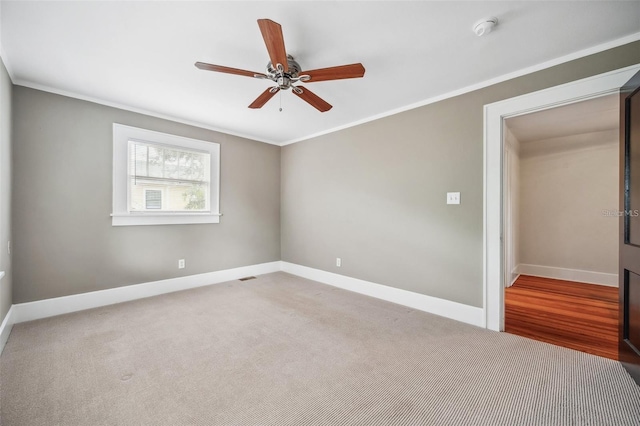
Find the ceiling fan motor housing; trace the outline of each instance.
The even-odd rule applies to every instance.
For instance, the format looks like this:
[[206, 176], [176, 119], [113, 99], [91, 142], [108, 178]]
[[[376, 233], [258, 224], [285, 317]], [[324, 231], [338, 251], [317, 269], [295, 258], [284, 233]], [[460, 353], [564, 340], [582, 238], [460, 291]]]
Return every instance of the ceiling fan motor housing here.
[[296, 81], [301, 71], [301, 68], [297, 61], [296, 62], [291, 55], [287, 55], [288, 68], [287, 72], [280, 71], [277, 67], [273, 65], [271, 61], [267, 64], [266, 72], [270, 79], [271, 79], [277, 83], [281, 90], [285, 90], [290, 88], [292, 83]]

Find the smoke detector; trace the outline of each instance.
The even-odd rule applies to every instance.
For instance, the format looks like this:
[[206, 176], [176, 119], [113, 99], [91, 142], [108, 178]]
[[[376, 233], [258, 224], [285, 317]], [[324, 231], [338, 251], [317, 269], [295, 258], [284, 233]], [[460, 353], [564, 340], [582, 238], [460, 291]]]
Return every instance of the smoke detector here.
[[498, 23], [498, 18], [492, 17], [483, 20], [475, 25], [473, 29], [476, 35], [480, 37], [490, 33], [493, 29]]

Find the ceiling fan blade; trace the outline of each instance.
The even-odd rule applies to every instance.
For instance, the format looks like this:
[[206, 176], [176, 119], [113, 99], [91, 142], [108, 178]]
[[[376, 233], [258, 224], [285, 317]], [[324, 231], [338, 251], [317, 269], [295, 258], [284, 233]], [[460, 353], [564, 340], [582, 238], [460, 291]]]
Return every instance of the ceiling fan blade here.
[[306, 88], [295, 86], [292, 89], [293, 93], [302, 99], [321, 112], [325, 112], [331, 109], [332, 105], [329, 104], [325, 101]]
[[245, 70], [228, 67], [221, 66], [200, 62], [196, 62], [195, 65], [198, 68], [202, 70], [206, 70], [225, 73], [244, 76], [253, 77], [267, 78], [267, 76], [261, 73], [254, 72]]
[[332, 67], [313, 70], [300, 72], [299, 76], [307, 75], [311, 78], [307, 80], [300, 80], [306, 82], [313, 82], [344, 79], [357, 78], [364, 77], [365, 69], [361, 63], [352, 64]]
[[249, 108], [254, 109], [258, 109], [264, 106], [280, 89], [277, 87], [272, 87], [265, 90], [259, 97], [254, 100], [252, 104], [249, 105]]
[[284, 72], [288, 72], [288, 64], [283, 35], [281, 25], [269, 19], [258, 19], [258, 24], [260, 29], [274, 69], [280, 63], [283, 67]]

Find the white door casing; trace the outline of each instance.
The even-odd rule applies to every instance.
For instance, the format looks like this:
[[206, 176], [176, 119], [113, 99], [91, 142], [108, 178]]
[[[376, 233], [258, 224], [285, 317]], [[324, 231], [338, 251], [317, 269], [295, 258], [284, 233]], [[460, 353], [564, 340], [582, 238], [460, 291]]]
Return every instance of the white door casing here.
[[486, 328], [496, 331], [504, 331], [504, 258], [501, 237], [503, 222], [503, 160], [504, 150], [503, 129], [504, 119], [533, 112], [573, 103], [618, 92], [621, 86], [640, 70], [640, 64], [632, 66], [520, 96], [489, 104], [484, 106], [484, 211], [483, 224], [484, 306], [486, 317]]

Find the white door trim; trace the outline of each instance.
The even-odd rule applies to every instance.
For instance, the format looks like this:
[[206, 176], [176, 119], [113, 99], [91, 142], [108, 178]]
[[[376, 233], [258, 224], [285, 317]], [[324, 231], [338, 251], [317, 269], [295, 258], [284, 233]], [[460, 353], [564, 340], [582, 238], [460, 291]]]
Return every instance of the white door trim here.
[[632, 66], [520, 96], [489, 104], [484, 106], [484, 195], [483, 252], [484, 273], [483, 278], [486, 319], [486, 328], [497, 331], [504, 330], [504, 313], [503, 258], [501, 237], [502, 223], [502, 187], [504, 143], [503, 138], [503, 122], [506, 118], [576, 102], [617, 92], [640, 68], [640, 64]]

